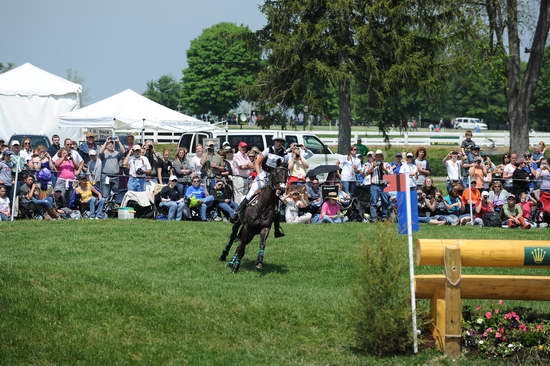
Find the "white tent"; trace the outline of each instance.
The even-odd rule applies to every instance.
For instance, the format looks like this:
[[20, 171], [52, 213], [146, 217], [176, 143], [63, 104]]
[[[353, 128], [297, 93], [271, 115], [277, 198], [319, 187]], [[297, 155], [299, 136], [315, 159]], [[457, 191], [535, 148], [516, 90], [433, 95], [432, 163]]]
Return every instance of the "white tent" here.
[[80, 134], [80, 129], [60, 129], [58, 125], [58, 115], [80, 108], [80, 95], [82, 91], [82, 86], [45, 71], [29, 63], [27, 63], [4, 73], [0, 74], [0, 137], [7, 139], [14, 134], [43, 134], [47, 135], [58, 134], [63, 137], [77, 138]]
[[59, 116], [61, 126], [72, 127], [99, 128], [109, 128], [126, 130], [131, 129], [150, 129], [180, 132], [192, 129], [209, 127], [210, 123], [204, 122], [197, 119], [175, 111], [153, 101], [129, 89], [78, 110]]

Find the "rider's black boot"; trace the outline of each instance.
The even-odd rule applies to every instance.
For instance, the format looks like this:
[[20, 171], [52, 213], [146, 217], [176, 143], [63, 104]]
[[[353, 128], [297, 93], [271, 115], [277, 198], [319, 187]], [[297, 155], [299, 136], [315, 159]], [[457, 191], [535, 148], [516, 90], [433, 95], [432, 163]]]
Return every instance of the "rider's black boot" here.
[[234, 215], [231, 219], [231, 223], [235, 223], [241, 218], [248, 203], [249, 202], [247, 198], [245, 196], [237, 208]]

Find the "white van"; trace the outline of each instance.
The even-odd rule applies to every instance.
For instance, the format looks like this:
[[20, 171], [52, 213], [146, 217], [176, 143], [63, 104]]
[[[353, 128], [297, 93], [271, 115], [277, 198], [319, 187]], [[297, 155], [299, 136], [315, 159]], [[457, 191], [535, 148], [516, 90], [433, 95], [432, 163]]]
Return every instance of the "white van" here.
[[273, 136], [277, 133], [282, 134], [285, 139], [285, 147], [288, 148], [291, 143], [297, 143], [306, 147], [313, 153], [312, 157], [308, 159], [310, 170], [320, 165], [334, 165], [343, 156], [334, 153], [315, 135], [306, 131], [286, 131], [264, 130], [240, 130], [209, 129], [205, 130], [197, 130], [192, 132], [184, 133], [181, 137], [178, 144], [179, 147], [185, 147], [193, 155], [196, 151], [196, 146], [203, 143], [204, 139], [218, 138], [221, 144], [227, 141], [237, 152], [237, 145], [242, 141], [246, 142], [250, 147], [256, 146], [262, 151], [266, 148], [273, 145]]
[[453, 126], [457, 129], [470, 129], [475, 130], [478, 126], [480, 130], [487, 130], [488, 128], [487, 124], [484, 123], [479, 120], [481, 119], [476, 118], [462, 117], [458, 117], [452, 120]]

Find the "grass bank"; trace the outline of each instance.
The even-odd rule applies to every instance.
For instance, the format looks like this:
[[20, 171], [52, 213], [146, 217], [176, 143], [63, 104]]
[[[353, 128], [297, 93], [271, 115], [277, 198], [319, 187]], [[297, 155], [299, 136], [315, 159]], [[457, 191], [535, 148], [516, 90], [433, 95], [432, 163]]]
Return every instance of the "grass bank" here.
[[[221, 223], [203, 223], [107, 220], [103, 221], [2, 223], [0, 249], [0, 365], [123, 365], [127, 364], [150, 365], [315, 365], [420, 364], [439, 363], [442, 357], [433, 350], [423, 350], [420, 355], [378, 359], [363, 355], [355, 350], [354, 325], [350, 321], [350, 310], [355, 303], [353, 292], [356, 287], [361, 246], [372, 236], [375, 226], [362, 224], [286, 226], [286, 238], [268, 241], [265, 272], [257, 273], [252, 266], [258, 246], [257, 241], [252, 242], [241, 273], [232, 276], [217, 259], [229, 232], [229, 225]], [[538, 240], [548, 238], [548, 230], [523, 231], [491, 229], [436, 227], [423, 227], [420, 236], [436, 238], [497, 238], [501, 237]], [[483, 273], [535, 273], [535, 271], [477, 269]], [[523, 303], [545, 311], [550, 311], [548, 303]], [[463, 364], [484, 363], [478, 360], [466, 359]], [[435, 273], [436, 269], [422, 268], [418, 272]]]

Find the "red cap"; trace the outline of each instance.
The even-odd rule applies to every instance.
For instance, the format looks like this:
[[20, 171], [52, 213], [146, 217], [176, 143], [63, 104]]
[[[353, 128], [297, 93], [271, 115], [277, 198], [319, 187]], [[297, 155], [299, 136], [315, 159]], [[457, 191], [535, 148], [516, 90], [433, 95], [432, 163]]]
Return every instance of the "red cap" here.
[[240, 142], [238, 146], [241, 147], [246, 147], [248, 146], [246, 142], [242, 141], [243, 142]]

